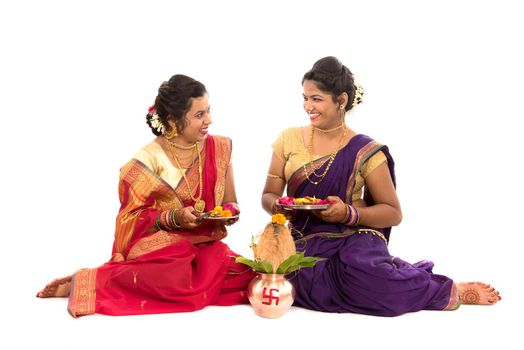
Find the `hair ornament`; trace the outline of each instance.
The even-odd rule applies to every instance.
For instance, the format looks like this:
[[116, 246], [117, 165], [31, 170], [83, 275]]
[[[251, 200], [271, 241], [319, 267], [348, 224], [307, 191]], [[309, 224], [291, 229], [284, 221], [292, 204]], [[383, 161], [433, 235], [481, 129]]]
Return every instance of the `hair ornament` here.
[[352, 107], [354, 107], [359, 104], [363, 102], [363, 98], [364, 90], [361, 84], [355, 84], [355, 93], [352, 105]]
[[150, 107], [149, 106], [148, 113], [150, 116], [150, 123], [153, 128], [158, 132], [163, 134], [164, 133], [166, 129], [162, 122], [161, 122], [160, 118], [155, 109], [154, 105]]

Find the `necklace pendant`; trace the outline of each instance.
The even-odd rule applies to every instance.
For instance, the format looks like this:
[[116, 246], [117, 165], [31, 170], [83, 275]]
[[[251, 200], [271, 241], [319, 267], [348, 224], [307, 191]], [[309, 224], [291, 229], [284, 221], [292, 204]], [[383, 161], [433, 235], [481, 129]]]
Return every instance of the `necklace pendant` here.
[[202, 213], [204, 212], [205, 208], [205, 202], [203, 200], [199, 199], [195, 201], [195, 203], [194, 207], [197, 212]]

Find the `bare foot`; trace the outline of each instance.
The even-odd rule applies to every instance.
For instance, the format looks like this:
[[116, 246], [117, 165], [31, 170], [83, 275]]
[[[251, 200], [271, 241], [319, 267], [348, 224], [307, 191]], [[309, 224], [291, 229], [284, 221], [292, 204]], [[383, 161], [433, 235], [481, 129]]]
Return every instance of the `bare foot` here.
[[498, 291], [497, 291], [492, 287], [488, 284], [480, 282], [466, 282], [464, 283], [458, 283], [457, 286], [459, 295], [461, 299], [462, 304], [488, 305], [492, 305], [501, 300], [501, 298]]
[[47, 284], [45, 288], [39, 292], [38, 292], [36, 296], [41, 298], [56, 297], [65, 297], [69, 296], [71, 284], [72, 276], [67, 276], [67, 277], [56, 279], [51, 282]]

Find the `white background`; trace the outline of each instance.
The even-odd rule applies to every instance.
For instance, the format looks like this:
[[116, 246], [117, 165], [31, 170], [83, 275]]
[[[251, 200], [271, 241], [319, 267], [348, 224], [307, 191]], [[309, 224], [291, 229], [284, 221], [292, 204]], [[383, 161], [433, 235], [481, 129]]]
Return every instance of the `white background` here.
[[[281, 1], [61, 1], [4, 1], [0, 6], [0, 134], [2, 207], [0, 214], [2, 328], [0, 342], [2, 349], [27, 347], [91, 349], [97, 347], [127, 349], [198, 347], [264, 349], [269, 346], [307, 348], [446, 348], [458, 345], [470, 348], [516, 348], [522, 346], [522, 336], [516, 326], [522, 310], [522, 274], [519, 261], [522, 249], [522, 198], [520, 145], [523, 89], [522, 14], [514, 1]], [[456, 312], [421, 312], [390, 318], [345, 314], [327, 314], [293, 308], [280, 319], [268, 320], [256, 316], [249, 305], [228, 308], [210, 307], [195, 313], [123, 317], [94, 315], [75, 320], [66, 313], [66, 299], [41, 300], [34, 297], [37, 291], [53, 278], [64, 276], [82, 267], [96, 267], [110, 257], [115, 216], [118, 210], [117, 185], [119, 168], [153, 137], [144, 119], [161, 82], [180, 72], [204, 82], [210, 93], [214, 122], [212, 133], [230, 136], [234, 143], [234, 167], [242, 217], [226, 240], [233, 250], [248, 255], [250, 236], [259, 232], [269, 219], [259, 204], [271, 151], [270, 145], [283, 128], [308, 124], [308, 117], [302, 109], [301, 78], [317, 59], [332, 54], [348, 66], [365, 89], [364, 103], [346, 118], [350, 126], [389, 146], [397, 165], [398, 189], [405, 220], [392, 232], [391, 253], [412, 262], [426, 258], [436, 262], [435, 271], [458, 280], [485, 280], [500, 289], [504, 300], [494, 307], [462, 307]]]

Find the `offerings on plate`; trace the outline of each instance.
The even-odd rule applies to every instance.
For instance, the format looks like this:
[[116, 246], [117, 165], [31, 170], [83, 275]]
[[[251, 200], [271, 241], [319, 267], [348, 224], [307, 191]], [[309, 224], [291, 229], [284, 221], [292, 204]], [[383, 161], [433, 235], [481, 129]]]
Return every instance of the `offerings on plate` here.
[[288, 196], [279, 198], [279, 203], [285, 208], [299, 210], [323, 210], [328, 208], [331, 203], [327, 200], [309, 196], [303, 197], [286, 197]]
[[229, 204], [226, 204], [222, 206], [217, 206], [212, 210], [208, 212], [202, 214], [199, 218], [199, 220], [205, 220], [226, 221], [239, 218], [239, 214], [233, 206]]

